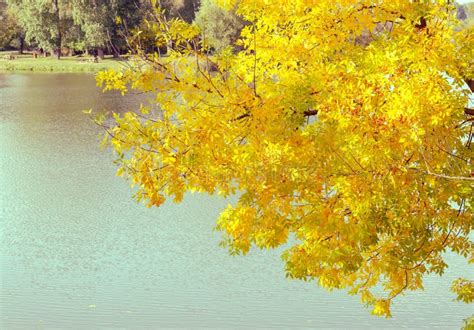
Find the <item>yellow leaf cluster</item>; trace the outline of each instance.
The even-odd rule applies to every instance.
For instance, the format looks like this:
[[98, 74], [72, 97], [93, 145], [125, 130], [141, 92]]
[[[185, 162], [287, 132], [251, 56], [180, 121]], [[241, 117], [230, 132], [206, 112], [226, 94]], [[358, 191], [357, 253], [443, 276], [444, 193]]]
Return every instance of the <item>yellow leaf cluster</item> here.
[[[116, 89], [125, 94], [130, 88], [153, 94], [153, 102], [138, 111], [115, 115], [105, 128], [106, 141], [116, 152], [120, 175], [127, 177], [136, 188], [136, 197], [151, 206], [162, 204], [168, 196], [179, 202], [187, 191], [238, 196], [238, 203], [223, 210], [216, 227], [224, 234], [223, 244], [233, 253], [247, 253], [251, 247], [272, 248], [292, 241], [284, 255], [287, 277], [305, 280], [317, 279], [319, 284], [329, 289], [345, 289], [360, 296], [363, 303], [373, 307], [373, 314], [389, 316], [391, 300], [408, 290], [423, 289], [423, 276], [429, 273], [442, 274], [447, 266], [443, 253], [447, 248], [472, 260], [473, 243], [469, 236], [473, 227], [473, 117], [466, 112], [470, 92], [464, 83], [474, 80], [473, 52], [474, 46], [473, 30], [455, 32], [455, 13], [450, 1], [287, 0], [219, 0], [222, 6], [237, 6], [237, 11], [247, 22], [235, 51], [224, 50], [211, 56], [201, 45], [198, 30], [178, 20], [167, 22], [163, 19], [147, 27], [174, 48], [168, 58], [143, 53], [143, 69], [100, 73], [96, 79], [105, 90]], [[463, 301], [472, 301], [472, 283], [460, 282], [453, 286]]]

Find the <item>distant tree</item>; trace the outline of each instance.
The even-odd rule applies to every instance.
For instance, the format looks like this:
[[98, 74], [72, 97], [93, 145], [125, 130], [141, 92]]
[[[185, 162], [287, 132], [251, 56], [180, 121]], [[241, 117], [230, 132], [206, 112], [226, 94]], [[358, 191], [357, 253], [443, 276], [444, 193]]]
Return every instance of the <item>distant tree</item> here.
[[8, 4], [18, 18], [18, 23], [25, 32], [25, 40], [28, 42], [35, 42], [39, 47], [49, 51], [59, 59], [61, 55], [62, 37], [69, 24], [65, 23], [69, 18], [65, 15], [69, 5], [69, 1], [65, 0], [9, 0]]
[[86, 48], [85, 35], [81, 28], [78, 24], [75, 24], [72, 18], [72, 13], [71, 16], [71, 21], [68, 25], [69, 27], [66, 32], [63, 36], [62, 40], [63, 54], [66, 49], [68, 51], [68, 55], [72, 55], [78, 52], [85, 52]]
[[463, 20], [467, 19], [467, 15], [464, 6], [463, 7], [462, 5], [457, 7], [457, 11], [456, 18], [459, 20]]
[[240, 34], [240, 32], [244, 25], [242, 20], [235, 12], [235, 6], [233, 9], [227, 10], [217, 5], [214, 1], [208, 0], [203, 0], [196, 15], [195, 24], [201, 29], [204, 43], [213, 48], [219, 50], [227, 46], [234, 44]]
[[464, 28], [469, 28], [469, 27], [474, 25], [474, 2], [473, 2], [462, 5], [458, 5], [457, 12], [457, 18], [462, 21], [461, 27]]
[[190, 23], [194, 20], [196, 11], [199, 8], [200, 0], [158, 0], [157, 4], [163, 9], [165, 10], [165, 15], [169, 18], [180, 18], [186, 22]]
[[103, 49], [107, 43], [107, 30], [112, 26], [110, 15], [110, 1], [84, 0], [73, 0], [72, 12], [73, 20], [80, 28], [82, 32], [82, 44], [78, 47], [85, 49], [97, 49], [98, 56], [103, 57]]
[[128, 0], [110, 0], [112, 4], [110, 14], [113, 19], [113, 28], [108, 31], [108, 45], [113, 55], [117, 57], [121, 50], [128, 50], [126, 39], [132, 29], [138, 25], [142, 19], [149, 5], [150, 0], [136, 0], [132, 1]]
[[17, 18], [11, 10], [7, 10], [6, 3], [0, 3], [0, 20], [3, 24], [0, 24], [0, 49], [8, 49], [12, 47], [16, 47], [21, 55], [23, 52], [25, 42], [24, 41], [24, 35], [23, 31], [17, 22]]
[[79, 25], [83, 33], [83, 38], [82, 47], [89, 49], [95, 49], [99, 57], [103, 57], [104, 52], [104, 48], [108, 48], [113, 55], [119, 56], [120, 50], [125, 47], [124, 36], [125, 32], [139, 23], [145, 3], [144, 1], [110, 0], [72, 0], [73, 7], [72, 12], [74, 22]]

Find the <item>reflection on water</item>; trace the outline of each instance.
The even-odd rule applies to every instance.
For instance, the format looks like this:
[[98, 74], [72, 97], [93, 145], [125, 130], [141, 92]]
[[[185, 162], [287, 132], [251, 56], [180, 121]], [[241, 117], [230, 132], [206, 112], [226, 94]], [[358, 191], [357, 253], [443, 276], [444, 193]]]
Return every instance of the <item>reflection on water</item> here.
[[90, 107], [120, 111], [137, 106], [139, 97], [122, 98], [113, 94], [102, 94], [95, 86], [93, 76], [76, 74], [0, 74], [0, 295], [0, 329], [58, 328], [97, 328], [193, 327], [244, 327], [421, 328], [460, 328], [463, 319], [473, 313], [472, 306], [454, 302], [449, 289], [451, 280], [458, 276], [468, 276], [472, 270], [463, 259], [453, 257], [445, 278], [430, 277], [426, 283], [426, 292], [410, 294], [396, 301], [393, 312], [395, 318], [388, 320], [372, 317], [356, 299], [341, 292], [328, 293], [314, 285], [285, 279], [278, 251], [257, 251], [246, 257], [231, 257], [218, 246], [219, 234], [212, 231], [217, 215], [227, 202], [214, 198], [190, 194], [181, 205], [168, 204], [158, 209], [149, 209], [133, 203], [128, 185], [116, 176], [109, 153], [99, 150], [96, 129], [81, 111]]

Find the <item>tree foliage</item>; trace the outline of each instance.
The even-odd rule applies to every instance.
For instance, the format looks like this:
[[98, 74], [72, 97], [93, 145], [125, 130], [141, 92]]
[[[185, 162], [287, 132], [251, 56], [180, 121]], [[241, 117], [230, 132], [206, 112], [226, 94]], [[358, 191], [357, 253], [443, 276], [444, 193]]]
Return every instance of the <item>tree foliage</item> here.
[[[283, 255], [287, 277], [314, 281], [327, 289], [344, 289], [356, 295], [378, 315], [390, 316], [390, 305], [393, 299], [407, 291], [423, 289], [423, 276], [432, 273], [442, 275], [448, 265], [444, 253], [448, 249], [474, 262], [473, 243], [469, 236], [473, 226], [473, 109], [466, 108], [474, 77], [474, 47], [473, 28], [456, 33], [455, 7], [448, 1], [295, 0], [291, 2], [280, 0], [221, 0], [220, 4], [228, 10], [237, 5], [236, 13], [247, 21], [238, 43], [242, 50], [235, 53], [224, 50], [209, 58], [199, 45], [200, 36], [195, 27], [178, 20], [161, 20], [152, 28], [159, 38], [172, 41], [176, 49], [167, 60], [151, 54], [143, 55], [147, 63], [137, 70], [101, 72], [97, 80], [106, 90], [117, 89], [124, 93], [131, 89], [155, 93], [154, 103], [124, 114], [114, 114], [112, 119], [97, 118], [106, 131], [103, 143], [110, 145], [117, 155], [118, 175], [127, 177], [136, 188], [136, 198], [150, 206], [160, 206], [169, 196], [179, 203], [186, 192], [204, 192], [222, 196], [237, 195], [239, 201], [223, 210], [216, 225], [223, 234], [223, 244], [233, 253], [248, 253], [252, 247], [271, 248], [290, 243]], [[472, 301], [472, 281], [459, 279], [452, 287], [462, 301]]]
[[0, 19], [2, 23], [0, 26], [0, 49], [7, 48], [11, 47], [15, 40], [22, 37], [22, 32], [17, 22], [17, 19], [12, 11], [8, 11], [6, 8], [6, 4], [2, 4], [0, 1]]
[[15, 13], [18, 18], [18, 22], [25, 34], [26, 41], [30, 43], [35, 42], [39, 47], [54, 53], [59, 57], [61, 50], [63, 36], [66, 34], [69, 23], [70, 17], [68, 13], [70, 9], [70, 5], [68, 0], [9, 0], [8, 2], [10, 7]]
[[[126, 50], [125, 35], [139, 24], [145, 11], [149, 6], [149, 0], [138, 0], [134, 1], [122, 0], [8, 0], [9, 12], [16, 18], [17, 27], [21, 27], [26, 37], [26, 41], [33, 45], [52, 53], [54, 52], [58, 54], [61, 47], [83, 51], [108, 47], [110, 53], [118, 54], [122, 50]], [[11, 31], [8, 27], [2, 26], [0, 29]], [[11, 25], [11, 20], [6, 20], [7, 24]]]
[[108, 1], [84, 0], [74, 0], [74, 5], [72, 11], [73, 18], [75, 23], [80, 26], [84, 35], [82, 48], [86, 49], [90, 48], [105, 47], [108, 39], [107, 32], [111, 24], [113, 24], [115, 17], [111, 16], [111, 9]]
[[467, 4], [461, 5], [458, 6], [458, 13], [457, 18], [461, 20], [462, 20], [461, 25], [461, 26], [465, 28], [473, 25], [474, 23], [474, 3], [472, 2]]
[[464, 324], [463, 325], [462, 330], [474, 330], [474, 315], [473, 315], [467, 319], [464, 320]]
[[203, 0], [196, 15], [195, 24], [201, 28], [203, 40], [207, 46], [220, 50], [228, 46], [233, 45], [239, 36], [240, 32], [243, 27], [243, 21], [239, 16], [235, 14], [235, 7], [230, 10], [226, 10], [215, 3], [211, 0]]
[[118, 53], [117, 48], [123, 48], [124, 44], [123, 37], [129, 28], [131, 29], [137, 25], [146, 7], [144, 1], [110, 0], [72, 0], [72, 14], [74, 21], [80, 28], [84, 36], [82, 40], [82, 48], [87, 49], [110, 47], [113, 53]]
[[175, 18], [179, 18], [189, 23], [193, 21], [196, 12], [199, 6], [200, 1], [198, 0], [152, 0], [151, 3], [157, 5], [161, 8], [165, 10], [164, 14], [168, 19]]

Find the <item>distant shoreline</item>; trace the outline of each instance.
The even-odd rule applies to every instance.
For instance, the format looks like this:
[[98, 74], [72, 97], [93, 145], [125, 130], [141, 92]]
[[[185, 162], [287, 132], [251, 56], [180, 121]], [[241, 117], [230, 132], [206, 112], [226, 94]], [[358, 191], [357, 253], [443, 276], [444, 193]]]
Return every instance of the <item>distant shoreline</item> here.
[[0, 52], [0, 72], [33, 72], [72, 73], [77, 72], [92, 73], [96, 73], [103, 70], [112, 69], [121, 69], [129, 61], [122, 59], [118, 59], [110, 57], [107, 57], [94, 63], [94, 58], [89, 56], [77, 57], [64, 57], [59, 60], [51, 57], [39, 57], [35, 58], [30, 54], [19, 55], [12, 52]]

